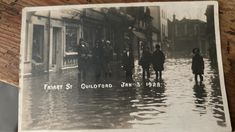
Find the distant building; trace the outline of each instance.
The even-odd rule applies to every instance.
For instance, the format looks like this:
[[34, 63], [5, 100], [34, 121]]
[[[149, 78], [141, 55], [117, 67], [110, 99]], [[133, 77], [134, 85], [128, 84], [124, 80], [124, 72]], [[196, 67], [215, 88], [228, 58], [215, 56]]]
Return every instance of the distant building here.
[[135, 59], [139, 59], [141, 55], [142, 49], [144, 47], [150, 47], [151, 50], [152, 46], [152, 31], [153, 33], [152, 26], [152, 16], [151, 16], [149, 7], [129, 7], [127, 8], [123, 8], [123, 10], [122, 11], [130, 16], [134, 19], [133, 23], [130, 24], [128, 29], [130, 30], [126, 33], [128, 33], [127, 37], [128, 36], [130, 41], [128, 42], [130, 47], [133, 52]]
[[153, 38], [153, 44], [161, 44], [163, 48], [164, 47], [166, 46], [165, 42], [167, 41], [168, 37], [168, 22], [167, 11], [163, 8], [159, 6], [153, 6], [155, 7], [150, 7], [151, 16], [153, 17], [152, 23], [154, 31], [152, 36]]
[[181, 20], [176, 19], [176, 17], [177, 16], [173, 15], [173, 19], [172, 21], [168, 20], [168, 25], [169, 39], [171, 40], [170, 47], [174, 54], [176, 53], [179, 55], [187, 55], [191, 53], [193, 48], [200, 48], [202, 54], [205, 55], [207, 52], [208, 48], [208, 44], [206, 34], [206, 22], [196, 19], [188, 19], [184, 18]]

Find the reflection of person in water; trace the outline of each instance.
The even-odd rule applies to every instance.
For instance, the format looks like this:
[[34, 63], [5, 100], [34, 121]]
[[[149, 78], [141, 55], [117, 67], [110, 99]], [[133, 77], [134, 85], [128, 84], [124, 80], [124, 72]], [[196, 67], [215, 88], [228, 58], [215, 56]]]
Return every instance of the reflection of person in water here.
[[194, 94], [196, 99], [195, 100], [195, 106], [198, 108], [203, 108], [198, 110], [200, 111], [197, 111], [201, 114], [205, 114], [206, 107], [205, 105], [207, 94], [205, 90], [205, 85], [203, 84], [199, 85], [195, 84], [193, 88]]
[[149, 85], [151, 83], [153, 84], [157, 82], [150, 82], [144, 83], [147, 84], [142, 87], [137, 88], [136, 91], [136, 99], [140, 100], [141, 103], [146, 102], [146, 103], [150, 103], [149, 100], [145, 100], [146, 98], [150, 99], [151, 97], [152, 101], [151, 103], [158, 103], [158, 107], [165, 107], [166, 104], [165, 100], [167, 99], [166, 96], [165, 92], [166, 88], [166, 86], [164, 80], [161, 81], [163, 81], [162, 83], [158, 83], [156, 86], [152, 85], [153, 86]]
[[200, 50], [198, 48], [194, 48], [196, 49], [193, 49], [193, 53], [194, 55], [192, 59], [192, 68], [191, 66], [194, 76], [196, 84], [198, 81], [198, 75], [200, 78], [200, 80], [201, 84], [203, 80], [204, 68], [204, 63], [203, 58], [200, 54]]

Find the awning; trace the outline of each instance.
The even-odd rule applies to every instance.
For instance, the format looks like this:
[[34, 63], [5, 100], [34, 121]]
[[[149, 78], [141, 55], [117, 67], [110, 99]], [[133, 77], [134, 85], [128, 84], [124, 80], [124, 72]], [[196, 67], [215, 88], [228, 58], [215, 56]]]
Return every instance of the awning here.
[[139, 38], [143, 40], [146, 40], [145, 34], [141, 32], [135, 31], [133, 31], [133, 34]]

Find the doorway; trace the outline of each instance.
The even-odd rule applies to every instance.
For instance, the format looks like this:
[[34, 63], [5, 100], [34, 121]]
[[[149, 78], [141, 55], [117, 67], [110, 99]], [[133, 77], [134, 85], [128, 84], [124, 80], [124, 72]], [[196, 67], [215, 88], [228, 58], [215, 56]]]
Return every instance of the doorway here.
[[62, 28], [58, 27], [53, 27], [52, 36], [52, 41], [50, 47], [50, 71], [55, 71], [55, 72], [60, 70], [62, 66], [61, 62], [62, 62], [61, 54], [62, 54], [61, 50], [62, 44]]
[[43, 63], [44, 58], [43, 54], [45, 53], [43, 53], [44, 49], [43, 51], [44, 46], [43, 48], [44, 42], [44, 26], [42, 25], [34, 25], [33, 28], [33, 36], [32, 51], [32, 59], [37, 63]]

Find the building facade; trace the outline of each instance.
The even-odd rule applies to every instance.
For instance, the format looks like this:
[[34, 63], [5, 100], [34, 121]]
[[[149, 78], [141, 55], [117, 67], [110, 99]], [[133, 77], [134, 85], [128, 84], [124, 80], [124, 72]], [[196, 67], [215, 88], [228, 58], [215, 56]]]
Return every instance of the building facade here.
[[176, 19], [176, 17], [177, 16], [173, 15], [173, 19], [172, 21], [168, 20], [168, 26], [169, 38], [171, 42], [169, 46], [173, 53], [182, 56], [186, 56], [191, 53], [193, 48], [198, 48], [200, 49], [202, 54], [205, 55], [207, 54], [208, 46], [208, 44], [206, 34], [206, 22], [196, 19], [188, 19], [184, 18], [181, 20]]
[[77, 59], [78, 55], [77, 50], [77, 45], [82, 37], [87, 43], [90, 50], [93, 48], [96, 40], [109, 40], [114, 48], [115, 53], [119, 53], [123, 49], [122, 46], [124, 39], [124, 34], [126, 26], [121, 26], [122, 22], [128, 22], [129, 20], [115, 11], [109, 10], [107, 12], [103, 9], [85, 9], [83, 10], [73, 10], [57, 12], [48, 11], [40, 12], [32, 12], [27, 14], [26, 30], [24, 53], [24, 74], [41, 73], [41, 72], [58, 71], [69, 68], [74, 68], [78, 66]]
[[214, 6], [212, 5], [208, 5], [205, 13], [207, 21], [206, 26], [206, 32], [208, 41], [208, 45], [209, 55], [211, 61], [216, 63], [217, 61], [216, 47], [215, 36], [215, 32], [214, 17]]
[[162, 7], [158, 6], [154, 7], [150, 7], [151, 14], [155, 14], [151, 16], [153, 17], [152, 23], [153, 27], [153, 28], [155, 31], [152, 37], [153, 37], [153, 43], [155, 44], [159, 44], [163, 46], [164, 48], [165, 44], [166, 46], [165, 41], [167, 41], [168, 37], [168, 23], [167, 10]]
[[150, 13], [150, 8], [148, 7], [129, 7], [127, 8], [123, 8], [123, 13], [128, 14], [129, 17], [133, 19], [129, 25], [127, 33], [125, 38], [126, 38], [128, 44], [133, 52], [134, 57], [135, 59], [139, 59], [141, 57], [142, 51], [144, 47], [150, 47], [151, 50], [152, 44], [152, 31], [153, 33], [152, 26], [152, 17]]
[[109, 40], [114, 50], [114, 55], [117, 60], [121, 58], [121, 55], [124, 49], [128, 46], [132, 49], [136, 60], [140, 56], [141, 48], [146, 45], [152, 45], [152, 31], [151, 29], [152, 25], [149, 7], [137, 8], [131, 7], [129, 8], [94, 8], [79, 10], [75, 9], [69, 10], [63, 10], [58, 12], [52, 11], [31, 12], [27, 14], [27, 19], [25, 31], [26, 31], [24, 53], [24, 74], [40, 73], [53, 71], [55, 72], [70, 68], [75, 68], [78, 66], [77, 59], [78, 57], [77, 48], [80, 38], [84, 39], [91, 52], [95, 44], [96, 40]]

